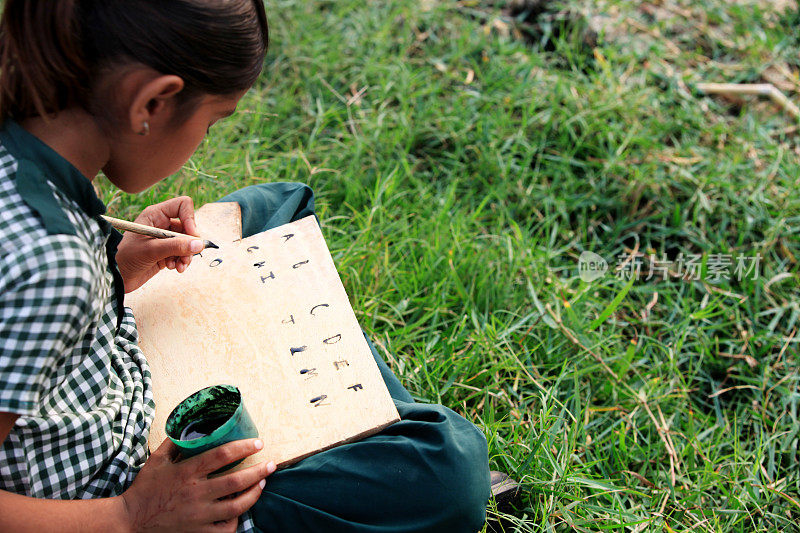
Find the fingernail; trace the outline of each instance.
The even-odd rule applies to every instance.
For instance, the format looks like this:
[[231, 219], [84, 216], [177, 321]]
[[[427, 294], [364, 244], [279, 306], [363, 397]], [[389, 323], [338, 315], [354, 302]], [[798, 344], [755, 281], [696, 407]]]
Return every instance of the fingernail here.
[[262, 479], [259, 483], [260, 488], [262, 489], [264, 488], [266, 484], [266, 480], [264, 479]]
[[259, 439], [257, 439], [254, 443], [254, 448], [255, 446], [256, 450], [261, 450], [263, 447], [263, 442]]
[[274, 462], [270, 461], [267, 465], [267, 468], [268, 474], [271, 474], [275, 472], [276, 468], [276, 466]]
[[190, 246], [190, 250], [193, 254], [194, 253], [200, 252], [204, 248], [203, 241], [198, 239], [196, 239], [191, 241]]

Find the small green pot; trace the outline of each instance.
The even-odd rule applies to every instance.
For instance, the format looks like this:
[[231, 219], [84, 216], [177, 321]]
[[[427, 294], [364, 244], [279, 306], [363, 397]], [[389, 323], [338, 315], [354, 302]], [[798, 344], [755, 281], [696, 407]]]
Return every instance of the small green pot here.
[[[197, 391], [179, 404], [170, 414], [166, 423], [166, 433], [179, 449], [183, 457], [187, 458], [232, 441], [258, 437], [258, 432], [244, 406], [239, 388], [231, 385], [216, 385]], [[243, 460], [239, 460], [218, 470], [214, 474], [230, 469]]]

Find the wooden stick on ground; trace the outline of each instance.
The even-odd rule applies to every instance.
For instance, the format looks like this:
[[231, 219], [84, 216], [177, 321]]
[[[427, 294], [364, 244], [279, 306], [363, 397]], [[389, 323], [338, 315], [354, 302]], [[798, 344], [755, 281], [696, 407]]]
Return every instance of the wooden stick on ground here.
[[700, 91], [707, 94], [736, 95], [756, 95], [767, 96], [775, 103], [790, 114], [796, 119], [800, 119], [800, 109], [794, 103], [772, 84], [746, 84], [724, 83], [700, 83], [695, 86]]

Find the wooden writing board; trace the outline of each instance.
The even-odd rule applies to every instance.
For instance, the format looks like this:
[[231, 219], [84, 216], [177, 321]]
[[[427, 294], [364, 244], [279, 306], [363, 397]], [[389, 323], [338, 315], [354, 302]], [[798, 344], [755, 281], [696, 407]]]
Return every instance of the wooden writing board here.
[[317, 452], [370, 435], [399, 420], [399, 416], [362, 333], [315, 218], [309, 217], [241, 240], [239, 204], [208, 204], [195, 213], [201, 235], [220, 246], [219, 250], [208, 249], [196, 256], [183, 274], [164, 269], [141, 288], [125, 296], [135, 315], [140, 337], [140, 345], [150, 365], [156, 409], [149, 441], [152, 450], [166, 438], [164, 428], [167, 416], [178, 403], [197, 390], [215, 384], [237, 385], [266, 447], [246, 460], [239, 468], [271, 459], [281, 468]]

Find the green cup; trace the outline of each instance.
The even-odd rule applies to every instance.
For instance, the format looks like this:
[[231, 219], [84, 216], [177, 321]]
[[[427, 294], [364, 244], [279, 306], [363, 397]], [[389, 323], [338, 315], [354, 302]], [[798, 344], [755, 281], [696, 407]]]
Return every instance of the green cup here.
[[[231, 385], [215, 385], [196, 392], [181, 402], [169, 415], [166, 424], [166, 433], [179, 449], [183, 457], [187, 458], [232, 441], [258, 437], [258, 432], [243, 403], [239, 389]], [[217, 470], [214, 474], [225, 471], [239, 464], [242, 459]]]

